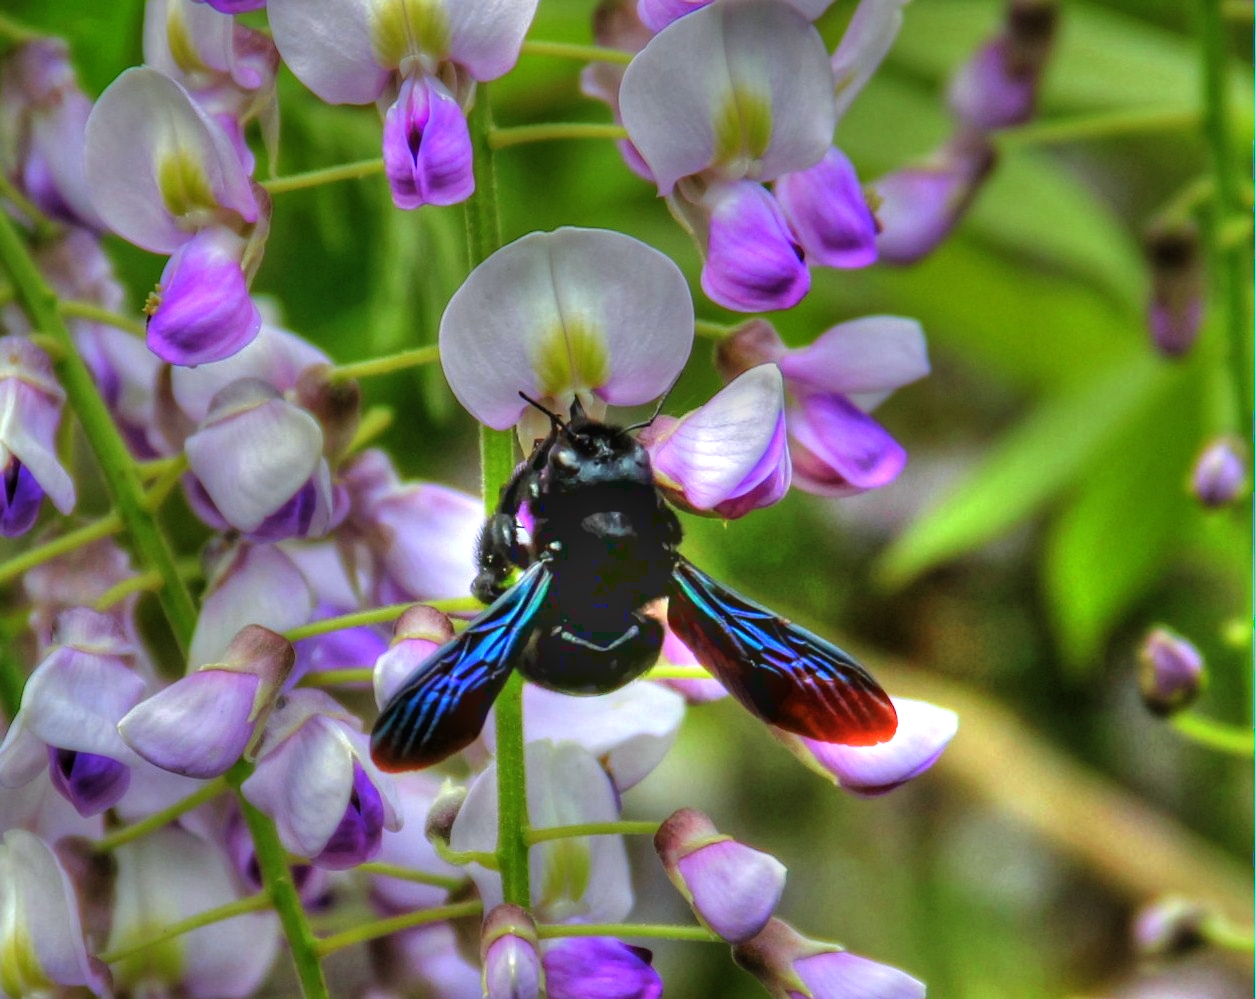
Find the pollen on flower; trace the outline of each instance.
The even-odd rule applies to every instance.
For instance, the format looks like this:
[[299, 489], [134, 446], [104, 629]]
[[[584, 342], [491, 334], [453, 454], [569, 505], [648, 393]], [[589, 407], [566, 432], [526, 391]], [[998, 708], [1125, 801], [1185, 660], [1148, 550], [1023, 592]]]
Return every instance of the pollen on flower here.
[[397, 67], [409, 56], [421, 53], [438, 60], [448, 55], [451, 38], [445, 7], [439, 0], [394, 0], [381, 4], [373, 5], [372, 14], [371, 37], [376, 57], [380, 65]]
[[566, 319], [563, 323], [554, 325], [535, 341], [531, 361], [544, 395], [556, 397], [566, 393], [586, 391], [604, 385], [612, 375], [605, 334], [577, 320]]
[[162, 295], [160, 287], [149, 292], [142, 310], [150, 318], [156, 315], [162, 303]]

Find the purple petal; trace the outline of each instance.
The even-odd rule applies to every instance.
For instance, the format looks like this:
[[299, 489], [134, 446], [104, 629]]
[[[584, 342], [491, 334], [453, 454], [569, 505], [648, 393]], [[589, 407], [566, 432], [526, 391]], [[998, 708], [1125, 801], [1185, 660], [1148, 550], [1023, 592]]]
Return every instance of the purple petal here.
[[678, 873], [691, 897], [691, 905], [700, 919], [722, 938], [734, 944], [750, 939], [762, 929], [774, 911], [785, 885], [786, 869], [776, 858], [731, 839], [705, 845], [681, 858], [677, 864]]
[[881, 425], [840, 395], [808, 392], [798, 395], [799, 406], [791, 410], [787, 418], [795, 483], [802, 489], [819, 495], [844, 496], [886, 485], [897, 477], [906, 463], [906, 453]]
[[67, 799], [83, 817], [96, 815], [117, 804], [129, 787], [131, 774], [129, 766], [111, 758], [90, 753], [49, 746], [48, 750], [51, 780], [55, 789]]
[[44, 492], [26, 467], [15, 458], [11, 458], [8, 467], [4, 470], [2, 481], [3, 491], [0, 495], [0, 533], [7, 537], [16, 537], [22, 535], [33, 526], [38, 516]]
[[353, 867], [371, 858], [379, 851], [384, 822], [384, 808], [380, 794], [359, 763], [354, 762], [353, 783], [348, 804], [339, 824], [320, 853], [312, 859], [313, 863], [326, 869], [339, 870]]
[[140, 755], [158, 767], [191, 777], [208, 778], [222, 774], [240, 758], [254, 733], [254, 703], [261, 680], [257, 675], [233, 671], [209, 669], [186, 676], [135, 707], [119, 722], [119, 730], [125, 742]]
[[433, 484], [414, 484], [398, 487], [378, 499], [368, 515], [380, 534], [379, 547], [389, 580], [411, 600], [441, 599], [467, 595], [475, 572], [472, 555], [483, 520], [483, 509], [479, 500], [453, 489]]
[[[655, 681], [662, 685], [676, 691], [684, 697], [687, 704], [698, 704], [707, 703], [728, 696], [727, 690], [717, 680], [713, 679], [670, 679]], [[700, 665], [690, 649], [668, 627], [665, 632], [660, 664], [691, 666]]]
[[774, 192], [784, 215], [803, 247], [811, 263], [838, 268], [855, 268], [867, 266], [876, 261], [876, 224], [851, 161], [837, 147], [831, 147], [820, 162], [805, 170], [784, 174], [775, 182]]
[[385, 114], [383, 141], [385, 168], [395, 206], [402, 209], [414, 209], [425, 204], [450, 205], [466, 200], [475, 189], [470, 138], [467, 123], [457, 102], [444, 85], [433, 76], [405, 77], [396, 100]]
[[809, 289], [810, 281], [802, 247], [797, 243], [775, 198], [758, 183], [742, 181], [734, 184], [716, 185], [707, 192], [703, 203], [710, 213], [709, 231], [701, 283], [704, 291], [712, 301], [738, 311], [749, 312], [790, 308], [802, 299]]
[[926, 993], [924, 984], [899, 970], [839, 949], [796, 959], [793, 966], [794, 972], [804, 984], [813, 999], [924, 999]]
[[869, 316], [839, 324], [829, 329], [808, 346], [785, 353], [778, 362], [789, 386], [801, 386], [821, 392], [860, 397], [869, 397], [879, 402], [893, 390], [927, 375], [930, 369], [923, 330], [916, 320], [890, 316]]
[[222, 13], [235, 14], [261, 9], [266, 6], [267, 0], [193, 0], [193, 2], [202, 2]]
[[154, 353], [172, 364], [189, 366], [223, 359], [239, 351], [257, 335], [261, 325], [261, 314], [250, 297], [239, 257], [243, 249], [238, 238], [226, 231], [206, 228], [174, 253], [163, 272], [159, 286], [159, 303], [150, 316], [147, 327], [147, 343]]
[[1204, 659], [1197, 647], [1187, 639], [1164, 627], [1156, 627], [1149, 632], [1139, 650], [1139, 686], [1145, 702], [1152, 711], [1161, 715], [1169, 715], [1189, 705], [1200, 693], [1204, 670]]
[[1247, 472], [1244, 458], [1245, 448], [1237, 439], [1223, 437], [1209, 443], [1197, 459], [1191, 474], [1191, 489], [1202, 505], [1213, 508], [1225, 506], [1235, 501], [1241, 494], [1247, 479]]
[[476, 268], [450, 301], [439, 327], [441, 360], [452, 391], [478, 420], [500, 430], [513, 426], [526, 406], [517, 393], [563, 400], [564, 407], [575, 393], [593, 393], [612, 405], [636, 405], [655, 399], [673, 383], [688, 357], [693, 339], [693, 305], [684, 276], [667, 256], [631, 237], [604, 230], [566, 228], [550, 233], [532, 233], [504, 247]]
[[780, 369], [769, 363], [748, 370], [719, 392], [704, 406], [642, 438], [649, 450], [656, 478], [669, 493], [678, 493], [683, 505], [698, 511], [713, 511], [728, 520], [778, 501], [789, 486], [789, 459], [786, 444], [783, 386]]
[[650, 951], [629, 946], [615, 939], [592, 937], [562, 939], [551, 944], [545, 951], [542, 959], [549, 999], [658, 999], [663, 990], [662, 980], [651, 966]]
[[637, 0], [636, 9], [641, 22], [653, 32], [657, 34], [674, 21], [709, 4], [713, 0]]
[[893, 697], [893, 701], [899, 720], [895, 735], [887, 742], [873, 746], [858, 747], [827, 743], [799, 737], [784, 737], [785, 744], [811, 768], [827, 776], [845, 790], [863, 796], [873, 796], [883, 794], [918, 776], [934, 764], [958, 729], [958, 717], [955, 712], [922, 701]]
[[948, 102], [952, 111], [965, 124], [984, 131], [989, 131], [1023, 123], [1033, 116], [1037, 93], [1038, 75], [1036, 71], [1016, 72], [1007, 36], [1002, 35], [981, 48], [963, 65], [952, 79], [948, 92]]

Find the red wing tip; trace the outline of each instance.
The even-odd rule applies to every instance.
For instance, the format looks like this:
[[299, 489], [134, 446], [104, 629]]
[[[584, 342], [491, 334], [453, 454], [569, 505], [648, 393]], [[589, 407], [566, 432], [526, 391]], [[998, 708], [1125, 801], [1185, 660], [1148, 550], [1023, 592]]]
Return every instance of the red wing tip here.
[[839, 720], [829, 715], [808, 714], [801, 717], [766, 719], [770, 724], [797, 735], [820, 742], [855, 747], [868, 747], [883, 744], [891, 740], [897, 732], [898, 724], [897, 712], [888, 700], [874, 703], [875, 715], [854, 722], [844, 719]]

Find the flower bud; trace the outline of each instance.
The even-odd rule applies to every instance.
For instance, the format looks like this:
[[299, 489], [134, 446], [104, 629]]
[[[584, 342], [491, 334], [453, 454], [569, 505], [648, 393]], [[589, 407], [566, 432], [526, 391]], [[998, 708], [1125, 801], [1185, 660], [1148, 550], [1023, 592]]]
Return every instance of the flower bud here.
[[736, 963], [759, 979], [773, 999], [925, 999], [925, 985], [899, 970], [847, 952], [838, 945], [805, 938], [782, 920], [773, 918], [755, 938], [733, 948], [733, 958]]
[[1144, 239], [1144, 252], [1151, 271], [1152, 284], [1148, 320], [1154, 346], [1165, 357], [1180, 357], [1190, 350], [1198, 335], [1203, 315], [1205, 283], [1198, 228], [1193, 221], [1187, 219], [1171, 222], [1158, 221], [1149, 227]]
[[329, 376], [331, 365], [320, 364], [311, 366], [302, 371], [297, 382], [296, 393], [298, 403], [318, 420], [323, 432], [323, 447], [325, 458], [334, 463], [345, 454], [357, 431], [361, 413], [361, 391], [357, 380], [332, 380]]
[[430, 606], [421, 604], [410, 608], [397, 620], [391, 645], [376, 661], [373, 673], [373, 681], [377, 705], [382, 708], [391, 697], [438, 648], [453, 638], [453, 628], [448, 617]]
[[481, 936], [482, 990], [486, 999], [538, 999], [545, 994], [544, 981], [535, 923], [525, 910], [513, 904], [501, 904], [491, 910], [485, 918]]
[[448, 849], [452, 828], [467, 797], [468, 788], [464, 785], [447, 782], [440, 790], [427, 815], [424, 832], [426, 838], [436, 846]]
[[1144, 702], [1153, 713], [1163, 716], [1172, 714], [1186, 707], [1197, 697], [1202, 685], [1204, 664], [1201, 654], [1192, 643], [1165, 627], [1155, 627], [1146, 637], [1139, 651], [1140, 668], [1139, 683]]
[[1209, 443], [1198, 458], [1192, 471], [1191, 480], [1192, 492], [1202, 505], [1213, 508], [1227, 506], [1243, 494], [1247, 479], [1244, 446], [1236, 438], [1222, 437]]
[[1057, 0], [1013, 0], [1008, 4], [1005, 24], [1001, 33], [977, 52], [952, 80], [948, 97], [952, 110], [962, 122], [985, 132], [1026, 122], [1033, 115], [1040, 78], [1053, 42], [1058, 16]]
[[681, 808], [665, 821], [654, 836], [654, 845], [669, 877], [690, 905], [698, 919], [724, 939], [734, 944], [747, 941], [762, 930], [775, 909], [785, 884], [786, 868], [772, 856], [753, 849], [719, 832], [708, 817], [695, 809]]
[[1166, 896], [1144, 907], [1136, 915], [1132, 929], [1135, 950], [1141, 955], [1147, 957], [1179, 956], [1203, 944], [1202, 924], [1208, 914], [1202, 903], [1177, 896]]

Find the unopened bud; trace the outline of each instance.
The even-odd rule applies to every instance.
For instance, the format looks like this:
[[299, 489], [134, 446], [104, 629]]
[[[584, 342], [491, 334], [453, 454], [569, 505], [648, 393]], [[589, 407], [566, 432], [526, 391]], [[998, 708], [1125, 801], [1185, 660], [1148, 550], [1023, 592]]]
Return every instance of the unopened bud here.
[[717, 343], [714, 356], [715, 368], [725, 383], [729, 382], [749, 369], [768, 362], [775, 362], [787, 352], [787, 347], [771, 323], [761, 318], [755, 318], [741, 324], [728, 335]]
[[1168, 357], [1180, 357], [1188, 351], [1196, 340], [1202, 320], [1205, 284], [1198, 228], [1190, 219], [1171, 222], [1159, 221], [1148, 228], [1144, 244], [1145, 255], [1151, 270], [1152, 285], [1148, 319], [1153, 342], [1161, 354]]
[[1144, 907], [1136, 916], [1132, 930], [1135, 949], [1141, 956], [1152, 957], [1178, 956], [1196, 948], [1204, 942], [1202, 926], [1208, 912], [1200, 902], [1170, 895]]
[[325, 456], [333, 464], [345, 453], [356, 435], [361, 413], [361, 391], [357, 381], [349, 379], [338, 380], [328, 377], [333, 368], [325, 364], [315, 364], [304, 369], [299, 376], [296, 388], [297, 401], [317, 419], [323, 430]]
[[1139, 652], [1140, 665], [1139, 682], [1144, 702], [1153, 713], [1164, 716], [1174, 713], [1189, 705], [1197, 696], [1201, 687], [1204, 663], [1201, 654], [1193, 644], [1165, 627], [1155, 627], [1147, 636]]
[[1033, 117], [1042, 71], [1049, 55], [1055, 32], [1058, 10], [1055, 0], [1014, 0], [1008, 5], [1005, 25], [1000, 34], [979, 49], [952, 79], [948, 96], [950, 107], [961, 122], [981, 131], [991, 131], [1022, 123]]
[[429, 810], [425, 824], [425, 837], [439, 850], [448, 850], [452, 828], [468, 794], [466, 786], [447, 782], [442, 788]]
[[1208, 444], [1198, 458], [1192, 471], [1191, 480], [1192, 491], [1202, 505], [1215, 508], [1229, 505], [1241, 496], [1245, 491], [1247, 477], [1242, 443], [1234, 438], [1222, 437]]
[[492, 909], [485, 918], [481, 935], [482, 991], [486, 999], [538, 999], [545, 994], [543, 973], [535, 924], [532, 918], [524, 909], [512, 904], [501, 904]]

